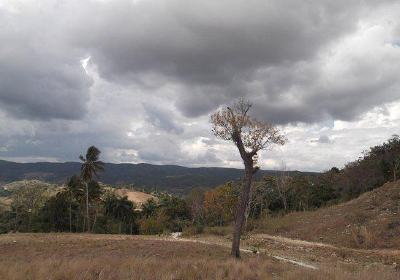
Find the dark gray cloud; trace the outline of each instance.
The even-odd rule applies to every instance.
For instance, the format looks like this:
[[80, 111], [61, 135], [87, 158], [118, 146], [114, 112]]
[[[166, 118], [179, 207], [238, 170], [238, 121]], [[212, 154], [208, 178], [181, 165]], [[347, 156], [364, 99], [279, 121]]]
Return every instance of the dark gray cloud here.
[[[291, 1], [253, 1], [249, 3], [241, 1], [222, 1], [214, 2], [194, 1], [189, 4], [184, 1], [170, 1], [163, 5], [156, 1], [142, 1], [134, 2], [125, 0], [96, 5], [96, 21], [83, 16], [75, 25], [79, 30], [72, 34], [74, 41], [78, 44], [91, 49], [93, 59], [98, 64], [100, 73], [107, 78], [116, 78], [126, 75], [129, 79], [132, 74], [160, 73], [166, 76], [190, 84], [224, 84], [229, 83], [238, 76], [244, 78], [247, 70], [251, 76], [251, 71], [270, 65], [278, 65], [306, 59], [315, 56], [317, 50], [332, 40], [351, 31], [357, 24], [358, 15], [360, 11], [346, 1], [335, 1], [334, 5], [325, 1], [309, 1], [305, 2]], [[89, 11], [84, 9], [77, 13], [85, 14]]]
[[329, 136], [325, 135], [321, 135], [318, 139], [314, 139], [309, 142], [315, 143], [328, 144], [333, 143], [333, 138], [332, 140]]
[[[325, 69], [326, 53], [335, 55], [331, 45], [356, 32], [360, 22], [382, 6], [389, 6], [396, 1], [334, 1], [250, 1], [193, 1], [189, 4], [185, 1], [174, 0], [161, 5], [156, 1], [121, 1], [82, 5], [76, 17], [77, 21], [69, 32], [69, 39], [77, 46], [88, 50], [102, 77], [120, 83], [141, 85], [144, 89], [162, 87], [167, 83], [176, 85], [175, 94], [171, 96], [178, 109], [186, 116], [195, 117], [208, 113], [220, 105], [230, 103], [232, 99], [243, 96], [256, 101], [255, 108], [259, 115], [280, 124], [291, 122], [315, 122], [327, 117], [350, 120], [377, 105], [398, 99], [400, 95], [387, 89], [395, 83], [394, 75], [387, 75], [380, 80], [370, 81], [369, 75], [381, 75], [385, 66], [376, 68], [377, 64], [360, 61], [352, 61], [353, 57], [349, 57], [349, 64], [354, 63], [354, 69], [336, 78], [349, 80], [347, 74], [356, 76], [354, 80], [343, 85], [326, 79], [326, 75], [331, 75], [331, 69]], [[96, 11], [96, 21], [83, 15]], [[393, 67], [392, 62], [386, 60], [387, 68]], [[375, 98], [379, 91], [385, 98]]]
[[196, 162], [197, 165], [210, 165], [217, 166], [222, 163], [222, 160], [216, 155], [216, 151], [212, 149], [208, 149], [205, 153], [199, 155], [192, 160], [192, 162]]
[[148, 122], [152, 124], [155, 127], [164, 131], [177, 134], [182, 134], [183, 132], [183, 127], [174, 120], [174, 115], [172, 111], [167, 109], [167, 108], [160, 107], [152, 104], [143, 104], [145, 110], [147, 114], [147, 118]]
[[66, 119], [80, 119], [87, 111], [87, 104], [90, 98], [89, 89], [94, 81], [84, 72], [80, 60], [84, 57], [80, 57], [81, 53], [65, 44], [63, 37], [62, 30], [54, 30], [58, 25], [55, 11], [50, 10], [45, 12], [33, 9], [28, 6], [20, 5], [18, 11], [8, 11], [0, 8], [0, 39], [0, 106], [13, 115], [19, 118], [48, 120], [53, 118]]
[[[11, 112], [21, 117], [80, 119], [86, 111], [86, 104], [89, 99], [88, 90], [92, 83], [78, 62], [85, 55], [90, 55], [101, 77], [114, 82], [139, 86], [144, 92], [162, 89], [167, 83], [175, 86], [172, 91], [166, 91], [177, 107], [185, 116], [198, 117], [242, 95], [257, 101], [255, 106], [258, 114], [277, 123], [300, 122], [315, 122], [325, 117], [348, 120], [353, 119], [373, 106], [396, 100], [400, 96], [391, 89], [398, 76], [387, 71], [381, 79], [371, 80], [370, 75], [380, 76], [384, 70], [394, 67], [388, 59], [382, 67], [376, 68], [376, 64], [350, 57], [348, 63], [355, 65], [347, 74], [353, 75], [355, 79], [343, 85], [326, 79], [331, 70], [324, 67], [330, 52], [335, 56], [335, 50], [329, 46], [356, 32], [360, 22], [383, 6], [395, 5], [395, 1], [317, 1], [226, 1], [194, 1], [189, 4], [185, 1], [177, 0], [169, 1], [161, 5], [158, 1], [81, 1], [61, 2], [45, 1], [42, 8], [47, 9], [45, 14], [29, 6], [16, 14], [3, 12], [4, 40], [1, 60], [3, 70], [0, 102]], [[399, 23], [391, 21], [386, 24], [398, 35]], [[385, 98], [376, 98], [378, 91]], [[28, 19], [23, 14], [32, 13]], [[338, 79], [349, 77], [341, 75]], [[359, 98], [366, 95], [370, 98]]]
[[[104, 159], [111, 161], [143, 161], [155, 163], [222, 165], [240, 161], [236, 153], [232, 153], [211, 135], [208, 115], [220, 106], [226, 106], [241, 95], [253, 102], [253, 112], [258, 118], [269, 120], [287, 127], [295, 126], [307, 132], [305, 127], [340, 120], [356, 122], [365, 117], [365, 113], [400, 99], [398, 74], [400, 70], [400, 26], [398, 18], [400, 3], [389, 0], [354, 1], [238, 0], [207, 1], [105, 0], [74, 0], [68, 1], [46, 0], [35, 2], [4, 0], [0, 7], [0, 156], [8, 158], [44, 158], [72, 160], [88, 146], [94, 144], [102, 148]], [[289, 145], [310, 144], [311, 137], [320, 143], [330, 141], [332, 147], [343, 144], [336, 137], [334, 142], [323, 137], [325, 131], [318, 131], [312, 136], [291, 137]], [[394, 117], [392, 108], [380, 124], [392, 127]], [[293, 148], [300, 159], [291, 161], [300, 164], [306, 156]], [[81, 60], [90, 57], [86, 72], [81, 64]], [[311, 149], [323, 149], [324, 145], [311, 145]]]

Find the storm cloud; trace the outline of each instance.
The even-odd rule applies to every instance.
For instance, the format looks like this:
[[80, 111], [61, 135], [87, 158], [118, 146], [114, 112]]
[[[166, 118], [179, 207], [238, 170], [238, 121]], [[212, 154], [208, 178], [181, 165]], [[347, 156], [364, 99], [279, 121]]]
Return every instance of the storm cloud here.
[[[126, 161], [196, 165], [240, 166], [240, 160], [230, 145], [217, 140], [210, 133], [209, 115], [219, 107], [231, 104], [233, 100], [242, 96], [253, 102], [253, 115], [274, 122], [290, 137], [287, 146], [269, 154], [272, 158], [260, 161], [271, 168], [285, 156], [292, 168], [319, 170], [330, 167], [334, 158], [341, 164], [348, 160], [342, 139], [357, 138], [366, 139], [354, 130], [381, 127], [363, 146], [355, 142], [353, 148], [359, 152], [370, 144], [378, 143], [398, 130], [397, 104], [400, 99], [400, 45], [400, 2], [388, 0], [352, 1], [284, 0], [268, 1], [254, 0], [246, 1], [120, 0], [22, 1], [0, 0], [0, 124], [0, 158], [19, 160], [74, 160], [88, 145], [95, 144], [102, 149], [106, 160], [116, 162]], [[298, 149], [308, 146], [323, 155], [326, 148], [337, 153], [323, 162]]]
[[[185, 1], [168, 1], [161, 5], [159, 1], [121, 1], [117, 4], [108, 2], [96, 6], [96, 21], [82, 16], [72, 39], [79, 46], [90, 50], [93, 61], [97, 65], [101, 77], [127, 84], [134, 83], [146, 88], [169, 86], [173, 87], [175, 105], [185, 116], [196, 117], [208, 113], [222, 104], [229, 104], [233, 99], [244, 95], [255, 102], [259, 114], [275, 122], [283, 124], [290, 122], [314, 122], [327, 117], [350, 120], [379, 104], [396, 100], [400, 97], [397, 90], [399, 65], [395, 62], [399, 55], [399, 48], [392, 44], [399, 36], [395, 12], [399, 5], [386, 0], [387, 8], [379, 1], [369, 1], [369, 7], [362, 1], [260, 1], [193, 1], [189, 4]], [[388, 13], [394, 5], [394, 9], [382, 26], [363, 26], [363, 21], [372, 20], [381, 13]], [[80, 12], [85, 15], [91, 13], [85, 9]], [[379, 93], [384, 98], [375, 98]]]
[[[18, 118], [50, 120], [54, 118], [63, 119], [80, 119], [87, 111], [87, 104], [90, 98], [89, 89], [93, 83], [92, 78], [86, 74], [81, 65], [80, 53], [67, 45], [60, 31], [54, 28], [58, 25], [57, 13], [52, 9], [46, 12], [41, 11], [40, 7], [26, 6], [21, 4], [14, 8], [5, 9], [8, 6], [0, 6], [0, 39], [0, 106], [13, 115]], [[45, 8], [52, 8], [46, 4]]]

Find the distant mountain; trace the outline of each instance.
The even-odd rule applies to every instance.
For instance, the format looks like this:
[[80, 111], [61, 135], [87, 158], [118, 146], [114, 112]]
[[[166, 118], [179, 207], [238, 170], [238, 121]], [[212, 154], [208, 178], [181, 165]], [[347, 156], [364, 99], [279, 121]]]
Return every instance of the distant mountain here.
[[[180, 193], [185, 192], [194, 187], [211, 188], [223, 183], [234, 180], [243, 175], [244, 170], [231, 168], [219, 168], [215, 167], [205, 168], [191, 168], [173, 165], [154, 165], [141, 163], [139, 164], [118, 164], [106, 163], [105, 171], [101, 176], [101, 181], [107, 184], [133, 184], [137, 188], [157, 189], [166, 190], [173, 193]], [[0, 182], [5, 183], [23, 180], [40, 180], [51, 183], [62, 184], [66, 178], [80, 172], [81, 164], [77, 162], [55, 163], [46, 162], [30, 163], [18, 163], [0, 160]], [[261, 170], [256, 174], [256, 179], [267, 173], [273, 175], [277, 171], [265, 171]], [[310, 172], [303, 172], [303, 174], [317, 174]]]

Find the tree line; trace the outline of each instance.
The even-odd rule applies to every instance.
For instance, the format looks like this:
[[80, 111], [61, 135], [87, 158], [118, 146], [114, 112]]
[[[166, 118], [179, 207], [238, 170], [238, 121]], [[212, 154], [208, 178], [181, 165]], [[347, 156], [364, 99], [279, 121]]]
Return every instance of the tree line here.
[[[2, 196], [11, 200], [10, 208], [0, 209], [0, 232], [80, 232], [134, 234], [159, 234], [182, 231], [192, 234], [201, 233], [207, 227], [229, 226], [234, 224], [238, 199], [243, 187], [243, 178], [210, 189], [192, 188], [188, 194], [179, 197], [171, 195], [164, 191], [157, 191], [153, 193], [158, 200], [149, 200], [139, 208], [125, 196], [117, 195], [115, 186], [108, 186], [94, 180], [86, 181], [80, 175], [74, 175], [67, 179], [61, 190], [44, 183], [29, 184], [12, 191], [0, 189]], [[243, 232], [249, 231], [256, 227], [258, 221], [266, 221], [270, 217], [296, 211], [308, 211], [350, 200], [387, 182], [399, 179], [399, 169], [398, 165], [400, 146], [399, 136], [395, 135], [387, 141], [364, 152], [362, 157], [340, 169], [334, 167], [328, 171], [315, 175], [304, 175], [283, 170], [275, 175], [265, 175], [261, 180], [253, 182], [247, 206], [244, 213], [245, 218]], [[90, 156], [90, 152], [88, 158], [92, 158], [91, 162], [96, 162], [99, 158]]]
[[140, 208], [126, 196], [117, 194], [115, 187], [105, 185], [93, 179], [100, 179], [100, 175], [104, 170], [105, 165], [99, 158], [101, 151], [92, 145], [84, 156], [78, 156], [82, 162], [81, 174], [68, 177], [61, 189], [45, 183], [26, 184], [13, 190], [0, 189], [2, 196], [8, 198], [11, 202], [9, 208], [0, 208], [0, 232], [78, 232], [99, 233], [140, 234], [160, 234], [164, 232], [181, 231], [190, 221], [190, 211], [185, 201], [181, 198], [172, 196], [164, 192], [158, 191], [154, 193], [158, 199], [148, 201]]

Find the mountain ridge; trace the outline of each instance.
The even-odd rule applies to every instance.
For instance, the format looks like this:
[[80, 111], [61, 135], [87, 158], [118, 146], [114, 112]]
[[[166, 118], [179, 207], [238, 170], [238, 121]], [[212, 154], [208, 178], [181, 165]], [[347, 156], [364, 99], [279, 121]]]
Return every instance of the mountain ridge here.
[[[243, 175], [244, 170], [242, 169], [219, 167], [187, 167], [176, 165], [156, 165], [145, 163], [106, 163], [105, 172], [101, 174], [101, 181], [107, 184], [133, 184], [137, 188], [156, 189], [167, 190], [174, 193], [185, 192], [194, 187], [211, 188], [230, 181], [235, 180]], [[63, 162], [65, 163], [53, 162], [19, 163], [4, 160], [0, 160], [0, 183], [7, 183], [15, 181], [28, 180], [39, 180], [51, 183], [62, 184], [66, 178], [71, 176], [80, 172], [81, 163], [77, 162]], [[261, 170], [256, 174], [255, 179], [259, 179], [265, 174], [273, 175], [281, 171], [271, 170]], [[318, 174], [315, 172], [301, 172], [302, 174], [311, 175]]]

